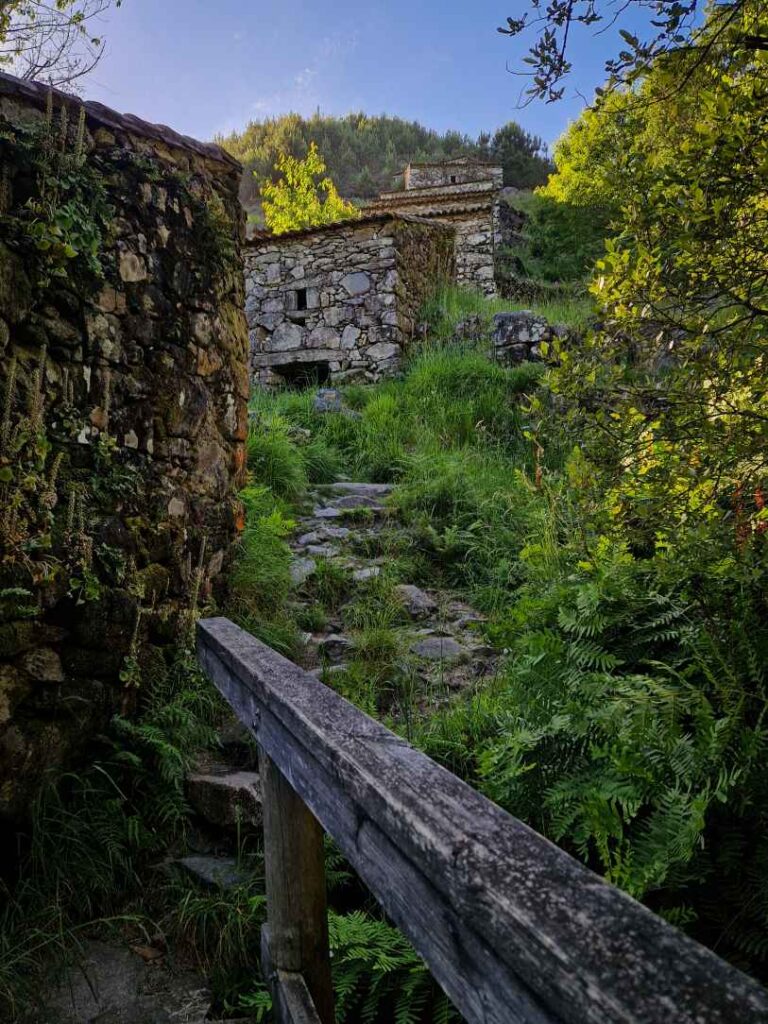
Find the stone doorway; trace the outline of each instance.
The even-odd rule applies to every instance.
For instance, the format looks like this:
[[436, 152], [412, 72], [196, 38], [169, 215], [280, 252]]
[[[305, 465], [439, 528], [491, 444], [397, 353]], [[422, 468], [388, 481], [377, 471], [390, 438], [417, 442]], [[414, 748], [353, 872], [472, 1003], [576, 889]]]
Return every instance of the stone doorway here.
[[329, 362], [324, 361], [316, 362], [299, 362], [273, 367], [273, 371], [279, 379], [277, 383], [291, 390], [300, 390], [310, 387], [326, 385], [330, 382], [331, 375]]

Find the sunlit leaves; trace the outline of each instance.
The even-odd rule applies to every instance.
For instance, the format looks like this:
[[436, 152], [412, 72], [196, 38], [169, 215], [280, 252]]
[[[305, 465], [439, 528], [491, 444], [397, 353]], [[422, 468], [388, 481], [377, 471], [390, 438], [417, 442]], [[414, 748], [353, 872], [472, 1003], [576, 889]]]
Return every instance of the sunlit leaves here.
[[269, 181], [264, 183], [261, 190], [265, 220], [268, 227], [275, 234], [304, 229], [359, 217], [359, 210], [339, 195], [331, 179], [325, 175], [325, 164], [313, 142], [305, 159], [299, 160], [289, 155], [281, 155], [276, 168], [282, 176], [276, 183]]

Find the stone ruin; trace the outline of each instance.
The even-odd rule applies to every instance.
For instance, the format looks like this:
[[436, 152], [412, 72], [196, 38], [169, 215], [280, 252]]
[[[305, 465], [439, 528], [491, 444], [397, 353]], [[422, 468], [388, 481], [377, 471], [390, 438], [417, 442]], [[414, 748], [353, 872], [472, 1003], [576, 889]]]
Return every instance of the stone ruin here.
[[500, 241], [502, 168], [462, 158], [444, 163], [410, 164], [403, 173], [403, 189], [384, 193], [364, 209], [362, 218], [277, 236], [257, 231], [246, 249], [246, 311], [250, 332], [253, 380], [264, 386], [339, 383], [351, 380], [375, 381], [396, 371], [417, 326], [418, 313], [429, 293], [441, 279], [472, 287], [490, 296], [495, 294], [494, 269], [496, 249]]
[[450, 225], [455, 233], [456, 283], [475, 288], [490, 297], [496, 295], [495, 272], [495, 253], [502, 241], [501, 200], [503, 174], [502, 167], [466, 158], [439, 163], [413, 163], [408, 165], [402, 174], [403, 188], [381, 193], [379, 198], [365, 208], [370, 212], [386, 212], [419, 216], [435, 223]]
[[454, 232], [449, 226], [385, 212], [318, 228], [276, 236], [259, 232], [245, 249], [246, 313], [250, 330], [252, 368], [255, 381], [265, 386], [341, 383], [353, 380], [375, 381], [395, 371], [417, 327], [418, 315], [435, 282], [455, 277]]
[[[46, 768], [69, 763], [117, 710], [130, 711], [141, 689], [125, 683], [127, 669], [136, 659], [152, 679], [163, 669], [164, 654], [188, 616], [191, 603], [222, 592], [233, 543], [243, 522], [237, 495], [243, 481], [249, 381], [241, 249], [245, 218], [238, 199], [240, 165], [217, 146], [200, 143], [162, 127], [0, 72], [0, 162], [4, 171], [0, 247], [0, 389], [4, 396], [4, 441], [40, 390], [39, 428], [51, 450], [33, 493], [15, 471], [27, 457], [0, 445], [3, 552], [0, 582], [0, 848], [15, 835], [4, 819], [23, 817]], [[36, 185], [13, 133], [43, 124], [50, 103], [57, 133], [84, 118], [83, 148], [115, 214], [100, 250], [101, 274], [45, 275], [37, 248], [23, 244], [23, 210]], [[21, 502], [24, 514], [14, 526], [7, 512]], [[45, 552], [46, 564], [29, 559], [37, 544]], [[90, 580], [85, 599], [72, 577]]]
[[493, 318], [491, 338], [492, 354], [494, 360], [504, 365], [513, 365], [530, 361], [537, 362], [544, 358], [540, 347], [543, 342], [550, 343], [556, 338], [567, 340], [576, 337], [577, 332], [563, 324], [551, 325], [546, 318], [529, 310], [520, 310], [496, 314]]

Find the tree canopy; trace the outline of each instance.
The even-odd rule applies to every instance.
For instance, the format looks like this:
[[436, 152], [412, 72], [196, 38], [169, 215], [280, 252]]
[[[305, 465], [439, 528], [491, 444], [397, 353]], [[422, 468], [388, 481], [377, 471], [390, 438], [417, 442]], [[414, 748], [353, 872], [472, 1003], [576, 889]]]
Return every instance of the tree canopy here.
[[544, 183], [551, 168], [543, 143], [513, 123], [503, 127], [493, 136], [486, 132], [474, 139], [455, 130], [441, 134], [400, 118], [353, 113], [341, 118], [316, 115], [308, 119], [293, 113], [260, 122], [250, 122], [243, 131], [216, 140], [245, 165], [240, 197], [248, 208], [259, 202], [259, 183], [268, 178], [275, 179], [275, 167], [282, 154], [303, 160], [313, 142], [322, 155], [340, 194], [348, 198], [373, 198], [381, 191], [395, 187], [396, 178], [408, 162], [447, 160], [464, 156], [501, 162], [505, 169], [505, 184], [527, 187]]
[[[752, 492], [763, 485], [768, 455], [764, 390], [768, 318], [768, 53], [755, 51], [745, 38], [768, 31], [768, 17], [764, 5], [757, 1], [740, 6], [740, 16], [723, 31], [718, 10], [702, 31], [702, 45], [708, 45], [708, 61], [701, 64], [693, 51], [681, 50], [655, 65], [635, 88], [611, 94], [574, 124], [554, 152], [558, 170], [543, 194], [575, 204], [598, 203], [613, 210], [613, 232], [592, 289], [606, 312], [606, 325], [575, 360], [565, 353], [564, 387], [591, 393], [597, 421], [612, 450], [623, 454], [617, 463], [617, 514], [647, 520], [652, 533], [692, 516], [720, 518], [740, 488]], [[765, 520], [765, 509], [752, 505], [748, 517], [754, 530]], [[617, 360], [617, 338], [630, 339], [626, 360]]]
[[[543, 98], [550, 102], [560, 99], [564, 92], [564, 83], [573, 68], [569, 56], [574, 27], [597, 27], [601, 31], [618, 23], [624, 48], [605, 62], [608, 89], [637, 80], [669, 54], [696, 51], [696, 62], [705, 62], [711, 53], [715, 57], [721, 38], [726, 37], [743, 48], [755, 52], [768, 49], [768, 40], [763, 27], [755, 24], [755, 6], [752, 0], [647, 0], [552, 0], [544, 6], [540, 0], [530, 0], [530, 11], [519, 17], [508, 17], [506, 25], [497, 30], [514, 38], [532, 29], [534, 41], [525, 60], [531, 84], [527, 91], [529, 98]], [[638, 10], [647, 13], [648, 29], [644, 37], [620, 25], [631, 15], [636, 15]]]
[[275, 234], [282, 234], [294, 230], [299, 230], [359, 217], [359, 212], [355, 206], [341, 198], [331, 178], [325, 175], [326, 166], [314, 143], [311, 143], [305, 160], [299, 160], [289, 155], [284, 155], [279, 158], [276, 168], [280, 175], [278, 182], [267, 181], [262, 185], [263, 210], [267, 227]]

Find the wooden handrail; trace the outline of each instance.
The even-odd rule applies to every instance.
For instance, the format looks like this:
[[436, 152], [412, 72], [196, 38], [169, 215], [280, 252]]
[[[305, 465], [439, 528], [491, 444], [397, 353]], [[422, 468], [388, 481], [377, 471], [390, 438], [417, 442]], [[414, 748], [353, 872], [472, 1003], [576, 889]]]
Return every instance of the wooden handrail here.
[[[289, 787], [334, 840], [391, 919], [409, 939], [468, 1024], [754, 1024], [768, 1021], [768, 991], [608, 883], [308, 674], [225, 618], [202, 620], [198, 626], [199, 662], [259, 743], [267, 772], [278, 772], [265, 788], [265, 836], [269, 938], [264, 952], [276, 988], [279, 1021], [332, 1021], [323, 897], [318, 895], [317, 862], [319, 830], [286, 801]], [[305, 983], [318, 1016], [301, 1016], [307, 1008], [297, 996]], [[294, 872], [305, 870], [307, 858], [316, 866], [297, 890]], [[304, 833], [304, 852], [297, 857], [297, 829]], [[291, 889], [287, 905], [274, 887]], [[305, 1009], [284, 1009], [289, 1001]]]

